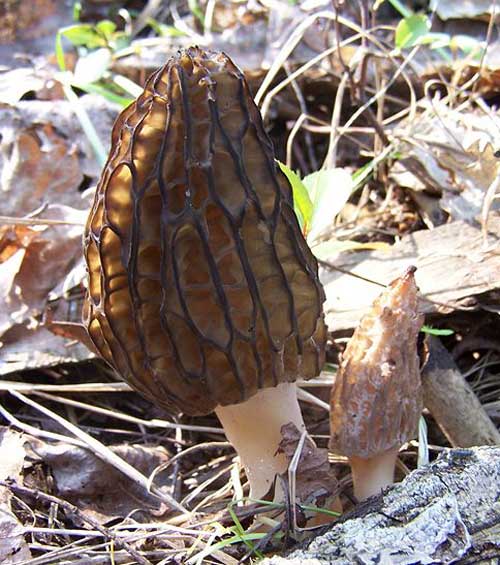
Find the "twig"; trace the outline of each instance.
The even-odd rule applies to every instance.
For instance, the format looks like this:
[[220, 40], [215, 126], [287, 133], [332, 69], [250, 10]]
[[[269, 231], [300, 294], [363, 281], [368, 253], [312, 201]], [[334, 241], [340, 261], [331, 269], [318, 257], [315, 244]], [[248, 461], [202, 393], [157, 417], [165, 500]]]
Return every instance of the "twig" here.
[[37, 391], [27, 391], [26, 394], [33, 394], [49, 400], [56, 401], [66, 405], [86, 410], [139, 425], [149, 427], [158, 427], [166, 429], [192, 431], [203, 433], [214, 433], [224, 435], [224, 431], [220, 428], [204, 426], [193, 426], [185, 424], [180, 424], [163, 420], [154, 419], [150, 420], [146, 420], [116, 411], [59, 396]]
[[49, 226], [52, 225], [57, 225], [84, 226], [85, 224], [84, 222], [80, 222], [61, 220], [50, 219], [32, 218], [25, 218], [6, 216], [0, 216], [0, 224], [13, 225], [28, 225], [26, 226], [45, 225]]
[[12, 425], [26, 433], [28, 433], [36, 437], [42, 437], [56, 441], [60, 441], [83, 448], [87, 447], [85, 443], [73, 438], [53, 432], [42, 430], [40, 429], [25, 423], [19, 420], [0, 404], [0, 414]]
[[54, 504], [62, 508], [67, 512], [76, 516], [81, 520], [91, 525], [94, 529], [98, 531], [108, 539], [112, 540], [117, 546], [122, 548], [128, 552], [136, 561], [140, 565], [153, 565], [150, 561], [144, 557], [117, 534], [100, 524], [92, 518], [79, 510], [76, 506], [60, 498], [45, 493], [39, 490], [22, 486], [12, 482], [0, 480], [0, 485], [10, 490], [17, 495], [31, 496], [38, 500], [43, 501], [47, 503]]
[[429, 337], [429, 343], [430, 355], [427, 363], [423, 370], [422, 379], [424, 394], [424, 403], [453, 447], [468, 447], [479, 445], [493, 445], [500, 444], [500, 434], [467, 382], [460, 372], [453, 359], [447, 350], [437, 338]]
[[[148, 484], [148, 479], [136, 469], [106, 446], [76, 426], [52, 411], [18, 392], [10, 390], [10, 393], [18, 399], [41, 412], [55, 421], [73, 434], [82, 441], [102, 460], [116, 468], [149, 493]], [[150, 492], [177, 510], [184, 514], [189, 514], [189, 511], [182, 506], [171, 496], [164, 492], [154, 485], [150, 485]]]

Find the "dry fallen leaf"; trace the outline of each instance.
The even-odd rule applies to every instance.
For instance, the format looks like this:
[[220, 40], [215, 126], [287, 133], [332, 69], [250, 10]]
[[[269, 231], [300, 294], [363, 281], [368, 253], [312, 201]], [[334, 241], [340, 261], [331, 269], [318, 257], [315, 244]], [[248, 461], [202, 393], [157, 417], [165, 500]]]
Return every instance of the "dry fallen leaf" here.
[[[42, 213], [44, 219], [63, 221], [58, 225], [36, 225], [36, 217], [32, 226], [6, 226], [0, 230], [0, 296], [3, 305], [0, 309], [0, 374], [29, 367], [44, 366], [73, 359], [87, 358], [90, 354], [83, 348], [68, 348], [64, 339], [53, 336], [41, 328], [43, 317], [49, 302], [65, 297], [68, 289], [63, 284], [66, 278], [73, 273], [83, 276], [83, 270], [75, 270], [81, 260], [81, 238], [86, 212], [55, 204], [47, 207]], [[80, 283], [75, 275], [70, 281], [74, 284]], [[74, 316], [79, 320], [79, 310]]]
[[[146, 519], [159, 515], [168, 510], [161, 502], [141, 490], [128, 478], [115, 468], [99, 459], [89, 450], [66, 444], [60, 443], [53, 445], [38, 440], [31, 446], [36, 455], [42, 459], [44, 463], [50, 467], [58, 496], [77, 505], [82, 512], [104, 523], [116, 517], [124, 517], [134, 511], [134, 518], [139, 520], [139, 514], [143, 513]], [[145, 447], [136, 445], [109, 446], [114, 452], [142, 473], [148, 476], [160, 465], [167, 461], [171, 457], [163, 446]], [[159, 484], [157, 479], [163, 477], [168, 481], [169, 473], [157, 476], [154, 483]]]
[[[13, 496], [8, 489], [0, 486], [0, 563], [6, 565], [18, 563], [31, 559], [31, 553], [24, 538], [24, 529], [12, 512], [10, 503]], [[9, 480], [20, 481], [26, 452], [24, 448], [25, 440], [24, 435], [3, 426], [0, 430], [0, 480], [4, 481]]]
[[[341, 268], [344, 272], [322, 268], [320, 274], [326, 296], [324, 307], [327, 325], [330, 331], [355, 328], [363, 314], [380, 292], [380, 286], [369, 281], [383, 284], [395, 278], [410, 265], [415, 265], [418, 269], [416, 276], [421, 295], [435, 302], [422, 301], [422, 311], [448, 313], [464, 304], [469, 308], [481, 308], [485, 294], [500, 289], [500, 253], [496, 242], [500, 236], [500, 214], [491, 212], [488, 224], [489, 247], [485, 247], [480, 226], [461, 221], [456, 221], [431, 230], [420, 230], [404, 236], [387, 251], [362, 251], [354, 253], [341, 253], [335, 257], [334, 266]], [[346, 270], [363, 278], [356, 278], [345, 273]]]
[[[328, 461], [328, 449], [318, 449], [308, 435], [304, 443], [296, 471], [296, 478], [295, 487], [297, 499], [305, 503], [322, 507], [324, 503], [337, 489], [338, 483]], [[294, 456], [302, 434], [294, 424], [290, 423], [281, 428], [282, 439], [279, 445], [278, 451], [284, 453], [290, 463]], [[285, 481], [288, 482], [288, 477], [284, 476]]]
[[495, 12], [495, 3], [490, 0], [431, 0], [429, 6], [430, 10], [435, 11], [439, 18], [443, 20], [454, 19], [470, 19], [481, 16], [489, 16]]
[[[487, 115], [469, 111], [458, 111], [437, 100], [428, 103], [427, 113], [411, 123], [403, 122], [394, 130], [394, 136], [400, 139], [399, 151], [404, 155], [403, 159], [392, 168], [391, 176], [400, 186], [407, 187], [417, 191], [428, 190], [441, 197], [440, 205], [453, 219], [471, 221], [480, 214], [488, 189], [500, 173], [500, 161], [496, 155], [500, 142], [500, 118], [492, 114]], [[404, 167], [408, 160], [421, 172], [418, 177]], [[500, 202], [493, 202], [490, 209], [500, 209]]]
[[[101, 167], [87, 138], [82, 129], [71, 104], [65, 100], [45, 101], [31, 100], [19, 102], [14, 106], [0, 102], [0, 185], [3, 194], [2, 215], [19, 217], [34, 211], [44, 204], [55, 202], [82, 209], [87, 207], [87, 203], [81, 200], [80, 188], [96, 183]], [[107, 151], [109, 147], [111, 130], [118, 109], [99, 96], [85, 95], [79, 99], [79, 105], [85, 110], [97, 131], [99, 138]]]
[[11, 249], [17, 244], [18, 249], [3, 263], [0, 273], [0, 288], [5, 302], [0, 316], [0, 337], [11, 326], [28, 321], [36, 322], [36, 318], [43, 312], [50, 293], [81, 257], [81, 239], [86, 213], [64, 206], [55, 204], [47, 207], [43, 214], [44, 218], [68, 223], [63, 225], [34, 225], [30, 227], [31, 232], [22, 231], [22, 236], [15, 242], [12, 237], [12, 231], [8, 232]]

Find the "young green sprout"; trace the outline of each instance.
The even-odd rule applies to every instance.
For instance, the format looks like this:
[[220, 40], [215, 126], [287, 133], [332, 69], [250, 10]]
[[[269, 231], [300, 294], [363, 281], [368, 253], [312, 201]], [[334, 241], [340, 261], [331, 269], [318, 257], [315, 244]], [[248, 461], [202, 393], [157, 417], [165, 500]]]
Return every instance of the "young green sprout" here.
[[346, 349], [332, 390], [330, 419], [331, 427], [330, 450], [348, 457], [351, 465], [355, 496], [361, 501], [378, 493], [393, 482], [396, 459], [400, 447], [406, 442], [416, 436], [422, 405], [422, 395], [417, 344], [417, 338], [424, 319], [418, 312], [417, 289], [414, 277], [416, 267], [410, 267], [403, 276], [393, 281], [375, 301], [370, 310], [362, 319]]

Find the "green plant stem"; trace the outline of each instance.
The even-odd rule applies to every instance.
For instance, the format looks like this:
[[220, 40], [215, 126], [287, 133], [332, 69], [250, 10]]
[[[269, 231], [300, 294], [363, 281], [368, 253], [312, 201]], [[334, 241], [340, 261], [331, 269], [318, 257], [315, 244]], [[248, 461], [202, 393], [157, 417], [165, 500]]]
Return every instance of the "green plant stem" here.
[[81, 104], [77, 96], [69, 83], [62, 82], [63, 91], [77, 117], [86, 136], [93, 149], [101, 168], [105, 164], [107, 157], [107, 153], [87, 113]]

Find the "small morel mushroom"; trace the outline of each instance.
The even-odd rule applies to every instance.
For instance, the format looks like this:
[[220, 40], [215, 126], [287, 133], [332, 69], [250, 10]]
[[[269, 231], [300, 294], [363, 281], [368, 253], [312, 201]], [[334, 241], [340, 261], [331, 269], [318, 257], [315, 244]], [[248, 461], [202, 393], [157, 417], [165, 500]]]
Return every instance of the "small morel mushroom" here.
[[86, 228], [84, 246], [89, 281], [83, 320], [98, 351], [133, 387], [162, 408], [195, 416], [207, 414], [215, 410], [246, 469], [253, 497], [262, 497], [270, 490], [276, 475], [286, 471], [286, 456], [277, 453], [281, 427], [291, 422], [304, 430], [294, 382], [297, 377], [310, 378], [318, 374], [323, 363], [326, 332], [322, 312], [324, 294], [318, 278], [317, 263], [303, 237], [294, 213], [291, 187], [275, 163], [273, 149], [242, 74], [226, 55], [191, 47], [178, 53], [148, 79], [143, 94], [116, 119], [110, 153], [99, 183]]
[[403, 276], [395, 280], [375, 301], [370, 311], [364, 316], [346, 348], [332, 391], [330, 419], [331, 426], [330, 449], [349, 458], [352, 471], [355, 496], [360, 500], [379, 493], [381, 489], [393, 483], [396, 459], [400, 446], [415, 436], [422, 407], [422, 396], [417, 345], [417, 337], [423, 322], [423, 315], [417, 313], [417, 289], [414, 277], [415, 267], [410, 267]]

